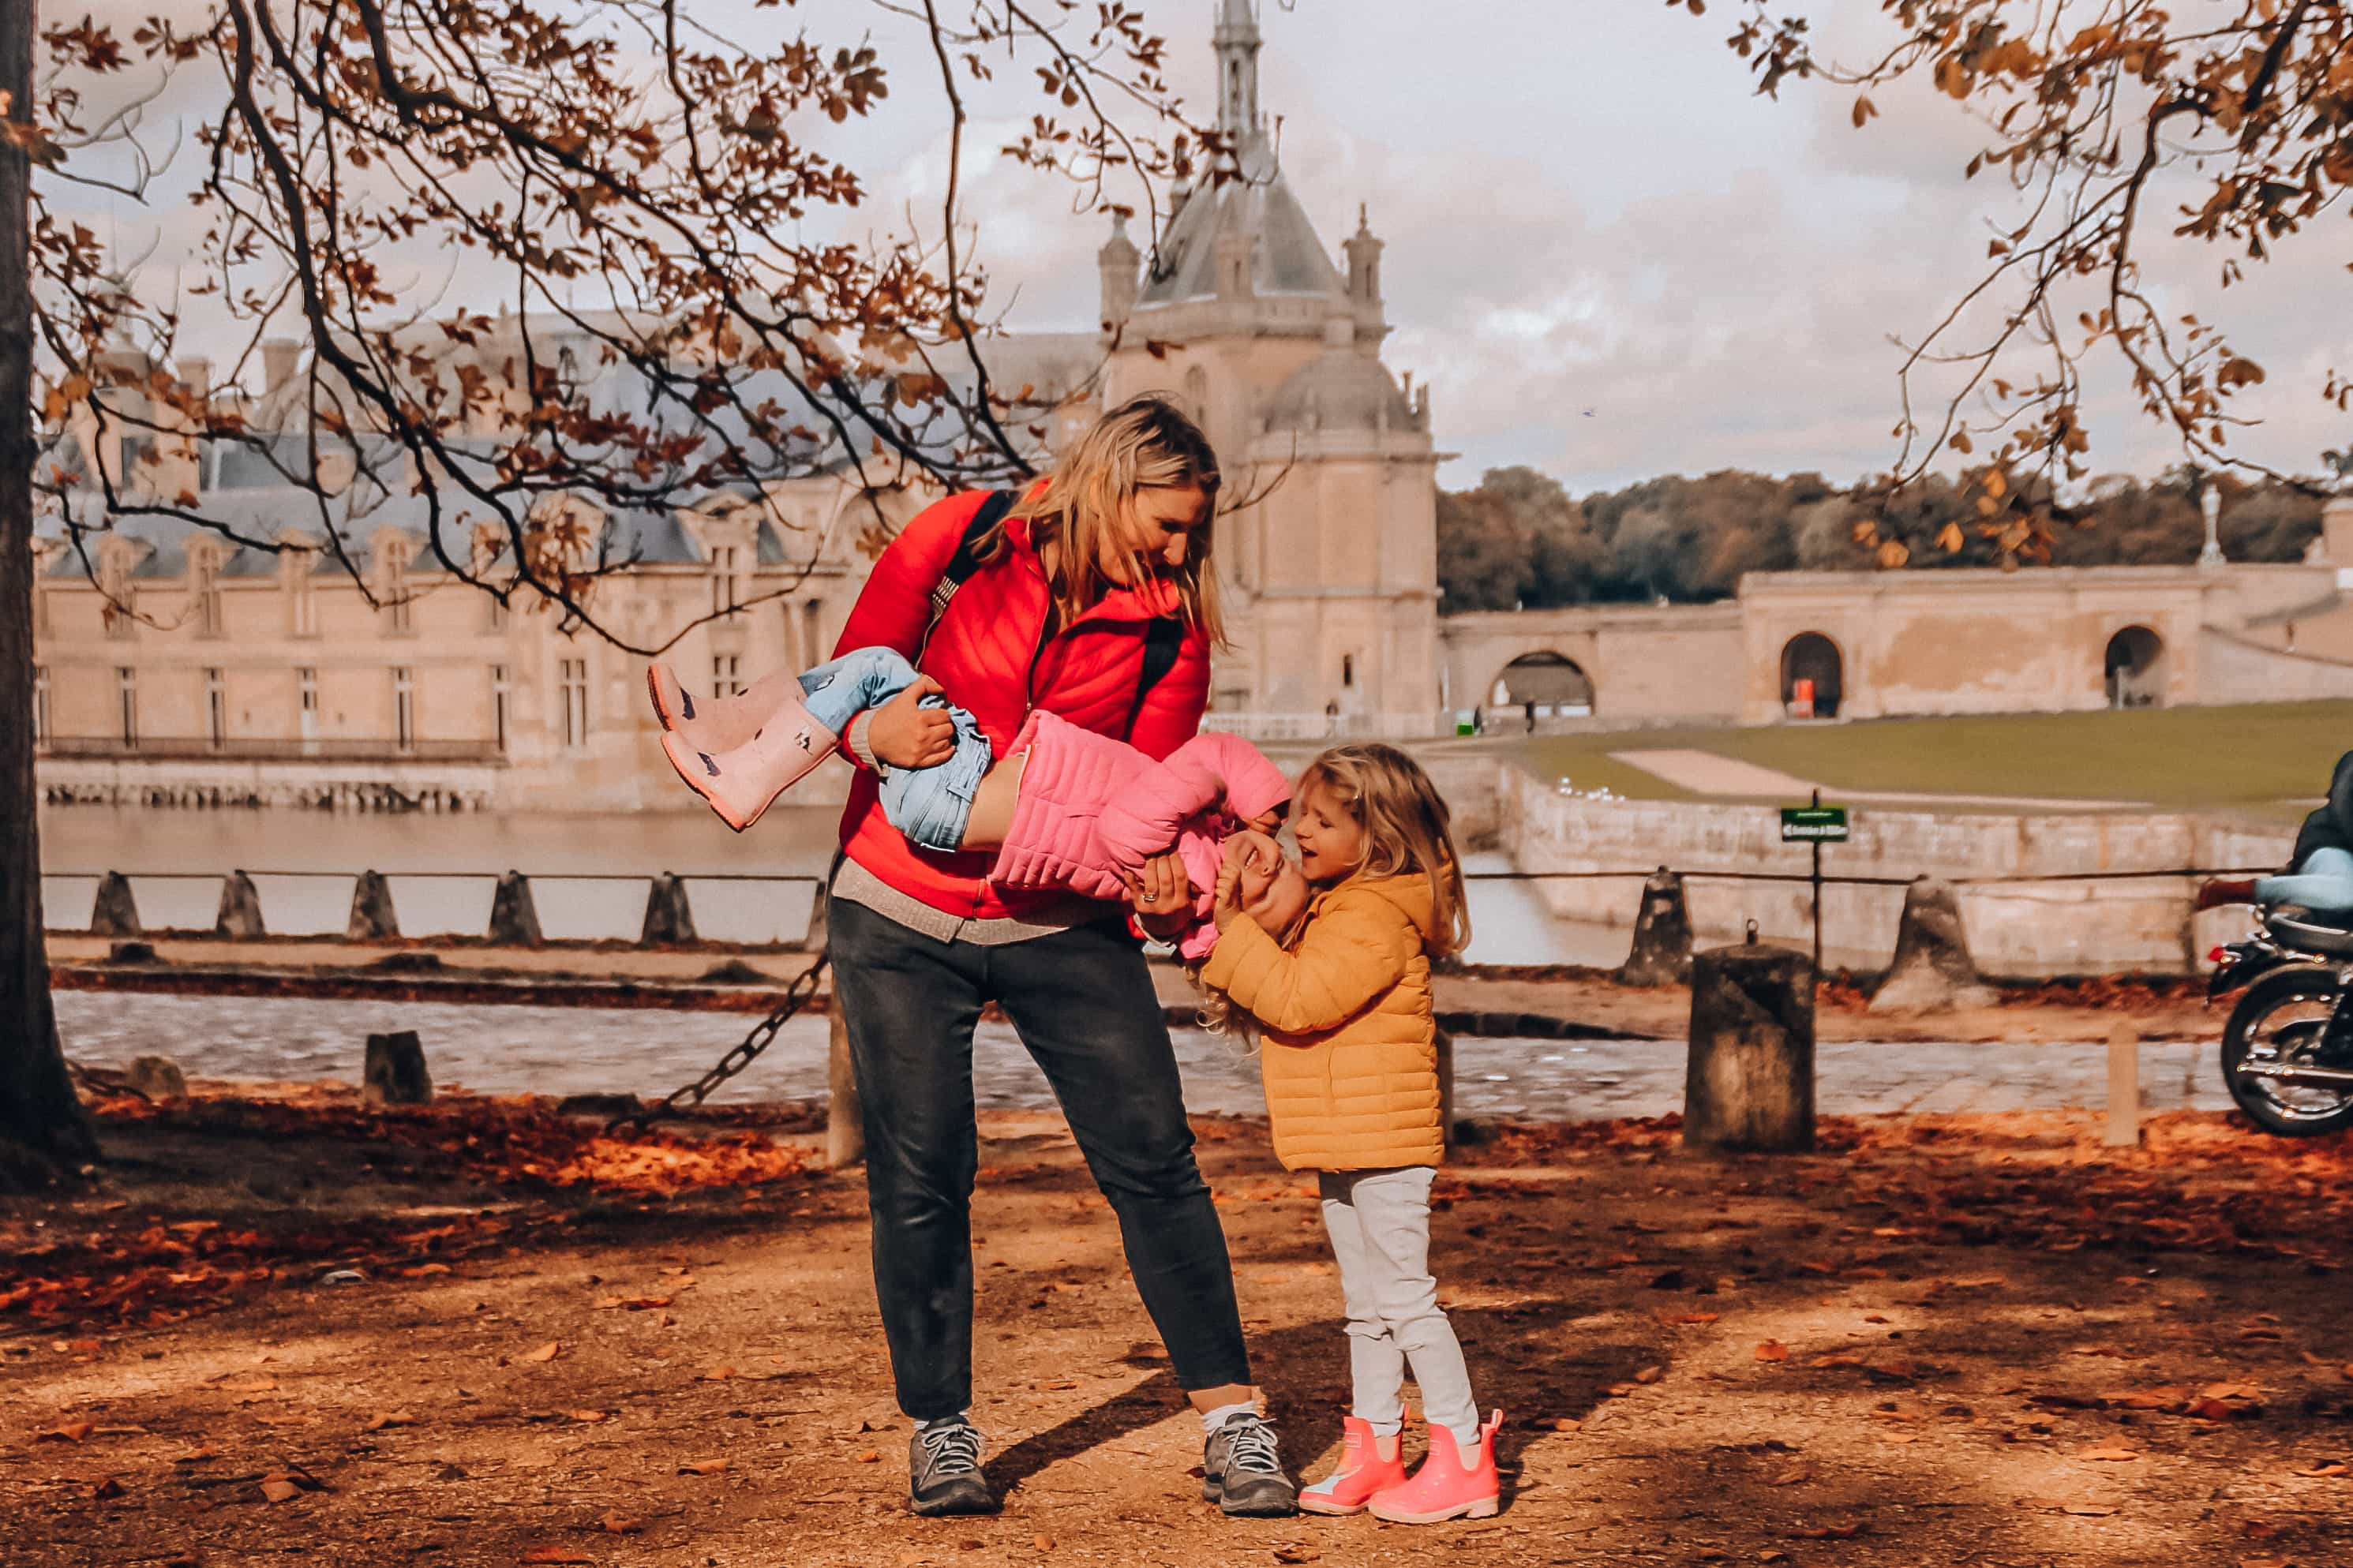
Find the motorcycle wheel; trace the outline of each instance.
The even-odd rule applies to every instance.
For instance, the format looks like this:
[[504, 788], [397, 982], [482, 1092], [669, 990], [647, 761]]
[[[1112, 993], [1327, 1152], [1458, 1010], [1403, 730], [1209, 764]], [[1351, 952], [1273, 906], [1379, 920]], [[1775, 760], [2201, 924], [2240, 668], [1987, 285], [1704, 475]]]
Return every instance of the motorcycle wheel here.
[[2329, 1017], [2343, 993], [2335, 973], [2319, 967], [2299, 965], [2265, 975], [2252, 985], [2235, 1006], [2226, 1025], [2221, 1044], [2221, 1067], [2225, 1086], [2238, 1106], [2262, 1128], [2275, 1134], [2298, 1137], [2317, 1136], [2353, 1125], [2353, 1085], [2338, 1088], [2289, 1084], [2248, 1074], [2247, 1067], [2269, 1064], [2309, 1064], [2316, 1060]]

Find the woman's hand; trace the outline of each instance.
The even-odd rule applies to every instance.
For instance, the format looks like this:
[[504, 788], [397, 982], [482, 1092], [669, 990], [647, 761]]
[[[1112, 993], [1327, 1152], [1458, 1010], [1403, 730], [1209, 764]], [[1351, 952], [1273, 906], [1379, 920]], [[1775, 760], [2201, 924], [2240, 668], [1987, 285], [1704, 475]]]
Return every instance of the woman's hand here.
[[912, 685], [873, 710], [867, 734], [867, 744], [877, 761], [890, 767], [910, 769], [932, 767], [946, 762], [954, 753], [955, 742], [955, 724], [945, 707], [921, 707], [923, 698], [942, 692], [943, 689], [928, 676], [922, 676]]
[[1123, 877], [1139, 925], [1154, 939], [1166, 941], [1179, 933], [1191, 920], [1196, 895], [1180, 857], [1172, 849], [1146, 859], [1134, 875]]

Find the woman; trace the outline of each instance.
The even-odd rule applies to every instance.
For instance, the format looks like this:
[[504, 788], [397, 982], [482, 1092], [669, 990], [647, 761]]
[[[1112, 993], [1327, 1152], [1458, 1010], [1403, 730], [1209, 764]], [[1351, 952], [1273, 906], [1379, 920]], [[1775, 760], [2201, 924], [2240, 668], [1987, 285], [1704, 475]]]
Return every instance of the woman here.
[[[878, 803], [878, 769], [936, 767], [955, 750], [955, 721], [934, 693], [944, 689], [1001, 753], [1035, 708], [1163, 758], [1197, 732], [1220, 630], [1209, 563], [1219, 470], [1205, 437], [1170, 404], [1143, 397], [1103, 416], [1056, 472], [989, 521], [985, 496], [954, 496], [919, 514], [881, 558], [840, 637], [839, 650], [885, 646], [917, 662], [927, 679], [848, 724], [843, 742], [861, 766], [842, 822], [845, 859], [831, 889], [830, 952], [864, 1111], [876, 1286], [902, 1409], [918, 1424], [911, 1447], [910, 1503], [919, 1515], [984, 1513], [997, 1506], [980, 1470], [981, 1437], [970, 1422], [972, 1298], [969, 1201], [976, 1167], [971, 1034], [985, 1003], [999, 1003], [1053, 1087], [1092, 1172], [1119, 1219], [1131, 1273], [1206, 1430], [1205, 1493], [1232, 1514], [1291, 1514], [1297, 1496], [1256, 1405], [1222, 1228], [1195, 1161], [1171, 1042], [1125, 907], [1065, 894], [998, 889], [985, 880], [989, 857], [920, 850], [888, 823]], [[1166, 853], [1147, 861], [1128, 889], [1136, 922], [1155, 936], [1179, 929], [1195, 896], [1179, 860]]]

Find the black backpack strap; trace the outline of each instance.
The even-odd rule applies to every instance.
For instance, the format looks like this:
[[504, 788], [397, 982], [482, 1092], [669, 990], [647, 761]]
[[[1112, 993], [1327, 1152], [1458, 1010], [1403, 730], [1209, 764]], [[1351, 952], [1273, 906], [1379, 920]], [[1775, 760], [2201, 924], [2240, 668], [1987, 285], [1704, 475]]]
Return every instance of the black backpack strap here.
[[1145, 624], [1141, 674], [1126, 724], [1126, 735], [1132, 737], [1145, 701], [1155, 686], [1173, 668], [1181, 651], [1187, 629], [1185, 621], [1179, 617], [1166, 616], [1154, 618]]
[[932, 591], [930, 615], [918, 652], [918, 658], [959, 588], [979, 569], [976, 551], [979, 541], [998, 523], [1017, 498], [1012, 490], [997, 490], [988, 494], [967, 524], [950, 560]]

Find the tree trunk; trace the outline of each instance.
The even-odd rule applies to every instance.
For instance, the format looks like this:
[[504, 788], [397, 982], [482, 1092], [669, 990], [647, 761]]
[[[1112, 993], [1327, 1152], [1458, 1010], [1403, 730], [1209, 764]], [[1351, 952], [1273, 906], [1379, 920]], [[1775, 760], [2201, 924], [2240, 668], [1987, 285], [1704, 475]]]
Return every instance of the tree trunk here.
[[[49, 993], [42, 913], [32, 728], [32, 322], [29, 245], [29, 163], [24, 149], [0, 139], [0, 1185], [29, 1178], [44, 1165], [80, 1162], [95, 1155], [95, 1142], [67, 1075]], [[6, 93], [11, 119], [28, 121], [32, 97], [35, 5], [27, 0], [0, 5], [0, 92]]]

